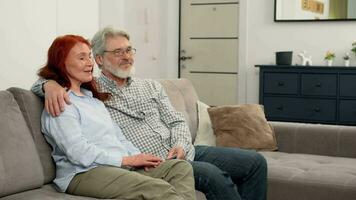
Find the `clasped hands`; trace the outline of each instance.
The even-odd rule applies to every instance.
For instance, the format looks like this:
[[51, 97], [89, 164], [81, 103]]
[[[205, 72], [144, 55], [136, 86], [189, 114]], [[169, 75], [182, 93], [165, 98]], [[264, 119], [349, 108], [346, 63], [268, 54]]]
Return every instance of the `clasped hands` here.
[[136, 155], [123, 157], [122, 162], [122, 166], [127, 166], [137, 168], [144, 168], [146, 172], [147, 171], [151, 168], [157, 167], [163, 160], [159, 157], [149, 154], [141, 153]]
[[[147, 171], [151, 168], [154, 168], [160, 165], [163, 160], [159, 157], [149, 154], [142, 153], [136, 155], [123, 157], [122, 162], [122, 166], [126, 166], [138, 168], [144, 168], [145, 171]], [[185, 153], [182, 147], [176, 146], [178, 147], [173, 147], [169, 152], [167, 156], [167, 160], [172, 159], [184, 159], [185, 157]]]

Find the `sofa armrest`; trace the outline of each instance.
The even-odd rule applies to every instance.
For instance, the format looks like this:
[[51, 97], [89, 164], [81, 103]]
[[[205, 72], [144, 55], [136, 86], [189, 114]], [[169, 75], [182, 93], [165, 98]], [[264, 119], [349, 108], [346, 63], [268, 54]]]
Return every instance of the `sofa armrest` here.
[[308, 124], [304, 123], [282, 122], [269, 122], [274, 129], [276, 134], [277, 144], [280, 152], [296, 153], [300, 153], [321, 155], [332, 156], [349, 157], [356, 158], [356, 126], [327, 125], [323, 124]]

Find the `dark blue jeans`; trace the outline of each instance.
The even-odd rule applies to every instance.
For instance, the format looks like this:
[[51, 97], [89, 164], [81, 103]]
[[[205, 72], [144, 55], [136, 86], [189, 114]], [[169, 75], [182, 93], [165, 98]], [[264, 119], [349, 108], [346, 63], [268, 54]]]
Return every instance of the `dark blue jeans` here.
[[267, 184], [267, 166], [266, 161], [262, 155], [254, 151], [235, 148], [216, 147], [206, 146], [196, 146], [195, 148], [196, 152], [194, 161], [191, 163], [193, 167], [196, 189], [204, 193], [208, 200], [266, 200]]

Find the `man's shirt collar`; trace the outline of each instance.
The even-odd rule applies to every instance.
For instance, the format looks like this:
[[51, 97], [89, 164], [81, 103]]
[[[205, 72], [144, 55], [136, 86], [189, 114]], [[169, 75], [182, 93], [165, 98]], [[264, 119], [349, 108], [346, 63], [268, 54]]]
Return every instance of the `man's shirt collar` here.
[[[113, 80], [109, 78], [103, 73], [101, 73], [99, 77], [100, 80], [103, 81], [104, 84], [110, 87], [117, 86], [116, 81]], [[133, 80], [133, 78], [132, 77], [128, 77], [127, 80], [126, 84], [127, 86], [131, 85], [131, 84]]]

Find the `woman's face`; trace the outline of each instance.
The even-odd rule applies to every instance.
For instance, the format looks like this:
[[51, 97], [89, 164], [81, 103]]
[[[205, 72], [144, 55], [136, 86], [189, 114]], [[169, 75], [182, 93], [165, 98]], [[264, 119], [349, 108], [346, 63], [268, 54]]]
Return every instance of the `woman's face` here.
[[94, 64], [91, 55], [91, 49], [86, 44], [82, 43], [77, 43], [69, 52], [69, 53], [65, 61], [66, 71], [67, 69], [69, 79], [70, 79], [72, 85], [74, 84], [80, 86], [82, 83], [89, 82], [93, 79], [93, 74], [92, 76], [93, 68]]

